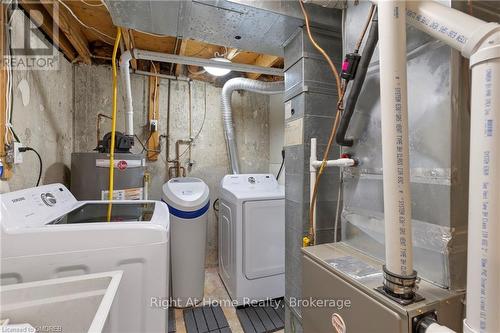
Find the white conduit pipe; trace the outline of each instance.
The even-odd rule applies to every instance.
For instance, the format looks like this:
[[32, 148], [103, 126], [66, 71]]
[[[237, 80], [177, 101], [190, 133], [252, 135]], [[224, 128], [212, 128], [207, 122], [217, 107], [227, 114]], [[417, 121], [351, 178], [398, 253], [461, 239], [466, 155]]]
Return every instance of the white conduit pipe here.
[[425, 331], [425, 333], [456, 333], [456, 332], [450, 329], [445, 326], [440, 325], [436, 323], [432, 323]]
[[385, 228], [386, 268], [389, 272], [402, 276], [410, 276], [414, 274], [413, 268], [411, 216], [411, 202], [409, 164], [407, 86], [406, 63], [406, 38], [405, 1], [378, 1], [379, 30], [380, 70], [381, 102], [381, 126], [382, 140], [384, 209]]
[[227, 146], [231, 167], [231, 171], [234, 175], [240, 173], [238, 161], [238, 157], [235, 134], [232, 115], [231, 102], [231, 97], [234, 90], [244, 90], [257, 93], [271, 95], [283, 92], [284, 88], [284, 84], [282, 81], [278, 82], [266, 82], [242, 78], [234, 78], [227, 81], [222, 88], [221, 100], [222, 108], [222, 117]]
[[134, 136], [133, 121], [133, 113], [132, 96], [132, 92], [130, 76], [130, 62], [132, 58], [130, 51], [126, 51], [121, 55], [119, 63], [121, 75], [123, 80], [123, 85], [125, 90], [126, 96], [126, 102], [125, 109], [126, 107], [125, 116], [125, 134], [130, 136]]
[[465, 333], [495, 333], [500, 332], [500, 246], [500, 84], [500, 25], [496, 23], [487, 23], [445, 6], [429, 1], [408, 2], [408, 22], [417, 28], [461, 51], [464, 56], [469, 57], [472, 74], [471, 97], [471, 123], [469, 197], [467, 289], [467, 306], [463, 329]]
[[[317, 138], [311, 138], [310, 161], [310, 203], [312, 206], [313, 200], [313, 195], [317, 177], [317, 169], [321, 167], [323, 161], [317, 159]], [[342, 158], [334, 160], [327, 160], [324, 167], [351, 167], [356, 165], [356, 161], [354, 159], [346, 158]], [[313, 224], [313, 228], [315, 234], [316, 232], [316, 215], [317, 210], [315, 205], [314, 209]], [[316, 235], [314, 234], [312, 239], [316, 239]]]

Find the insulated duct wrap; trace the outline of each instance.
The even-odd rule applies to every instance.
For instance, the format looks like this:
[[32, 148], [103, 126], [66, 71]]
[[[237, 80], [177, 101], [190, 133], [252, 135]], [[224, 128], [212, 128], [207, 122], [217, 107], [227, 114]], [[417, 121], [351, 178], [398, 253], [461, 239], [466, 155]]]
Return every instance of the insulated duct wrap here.
[[231, 97], [234, 90], [244, 90], [256, 93], [265, 94], [269, 95], [282, 93], [284, 89], [284, 82], [265, 82], [243, 78], [234, 78], [227, 81], [222, 88], [221, 100], [222, 104], [222, 116], [225, 135], [229, 158], [231, 166], [231, 172], [234, 174], [240, 174], [235, 134], [233, 122], [231, 104]]

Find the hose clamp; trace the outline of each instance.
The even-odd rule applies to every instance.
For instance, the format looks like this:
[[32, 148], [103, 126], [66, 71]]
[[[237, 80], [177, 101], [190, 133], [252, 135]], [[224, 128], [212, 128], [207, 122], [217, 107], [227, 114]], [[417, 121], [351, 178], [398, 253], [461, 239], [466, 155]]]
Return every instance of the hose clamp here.
[[387, 270], [386, 266], [384, 264], [383, 269], [383, 276], [384, 278], [383, 287], [386, 292], [394, 296], [399, 298], [408, 300], [413, 299], [418, 288], [418, 284], [419, 280], [417, 277], [417, 272], [413, 271], [411, 275], [405, 276], [399, 275], [391, 272]]

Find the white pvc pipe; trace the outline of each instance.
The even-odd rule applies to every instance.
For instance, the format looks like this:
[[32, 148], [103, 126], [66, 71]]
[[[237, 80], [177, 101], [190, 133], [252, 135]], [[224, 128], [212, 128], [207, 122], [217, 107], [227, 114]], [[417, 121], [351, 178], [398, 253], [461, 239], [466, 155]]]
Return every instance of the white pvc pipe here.
[[436, 323], [434, 323], [430, 325], [429, 326], [425, 331], [425, 333], [457, 333], [445, 326], [440, 325]]
[[[355, 161], [354, 159], [346, 158], [338, 158], [340, 159], [332, 160], [327, 160], [325, 164], [325, 167], [350, 167], [355, 165]], [[315, 168], [319, 168], [322, 164], [324, 162], [317, 160], [316, 160], [312, 162], [312, 166]]]
[[410, 24], [462, 52], [464, 56], [469, 57], [472, 70], [471, 99], [470, 170], [469, 181], [469, 206], [467, 286], [467, 310], [463, 328], [465, 333], [496, 333], [500, 331], [500, 167], [500, 25], [496, 23], [487, 23], [432, 1], [408, 1], [408, 20]]
[[243, 78], [234, 78], [227, 81], [223, 86], [221, 94], [222, 114], [224, 130], [226, 138], [226, 142], [231, 166], [231, 172], [234, 174], [240, 174], [239, 167], [235, 133], [233, 122], [231, 104], [231, 99], [232, 93], [236, 90], [244, 90], [267, 95], [277, 94], [283, 92], [284, 88], [284, 84], [282, 81], [276, 82], [266, 82]]
[[[316, 185], [317, 173], [316, 168], [313, 163], [317, 161], [317, 142], [316, 138], [311, 138], [310, 162], [310, 205], [312, 205], [313, 203], [313, 197], [314, 189]], [[316, 219], [317, 217], [316, 202], [314, 202], [313, 227], [314, 234], [313, 236], [314, 242], [316, 239]]]
[[464, 321], [464, 332], [468, 333], [489, 332], [500, 332], [500, 32], [486, 40], [483, 47], [471, 57], [472, 79], [471, 114], [469, 197], [467, 295], [466, 319]]
[[381, 101], [381, 123], [383, 167], [384, 212], [385, 228], [386, 269], [390, 272], [403, 276], [413, 275], [412, 235], [411, 230], [411, 202], [409, 164], [407, 88], [406, 61], [406, 40], [405, 1], [378, 1], [379, 29], [380, 71]]
[[132, 96], [132, 92], [130, 76], [130, 62], [132, 58], [130, 51], [126, 51], [121, 55], [119, 63], [120, 67], [121, 74], [123, 81], [123, 86], [125, 90], [126, 95], [125, 108], [125, 134], [130, 136], [134, 136], [133, 121], [133, 113]]
[[479, 45], [483, 43], [485, 37], [493, 31], [499, 28], [498, 24], [492, 23], [488, 23], [464, 13], [433, 1], [406, 1], [407, 11], [407, 19], [408, 23], [425, 32], [435, 38], [462, 52], [465, 57], [470, 57], [476, 50]]

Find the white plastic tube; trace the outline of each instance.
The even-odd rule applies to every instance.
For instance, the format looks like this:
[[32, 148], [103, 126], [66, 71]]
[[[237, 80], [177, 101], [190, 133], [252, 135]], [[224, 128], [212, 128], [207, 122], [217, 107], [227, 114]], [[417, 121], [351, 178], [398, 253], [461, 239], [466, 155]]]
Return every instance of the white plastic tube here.
[[[310, 167], [310, 203], [312, 206], [313, 200], [313, 195], [317, 177], [317, 169], [322, 166], [323, 161], [317, 158], [317, 138], [311, 138], [310, 161], [309, 165]], [[346, 158], [341, 158], [334, 160], [327, 160], [325, 166], [328, 167], [350, 167], [356, 165], [356, 161], [354, 159]], [[314, 204], [313, 227], [314, 233], [316, 232], [316, 215], [316, 201]], [[312, 238], [316, 239], [315, 233]]]
[[435, 1], [406, 1], [407, 11], [407, 19], [408, 23], [425, 32], [435, 38], [444, 42], [450, 46], [460, 51], [464, 56], [468, 58], [476, 51], [478, 46], [482, 44], [486, 36], [499, 29], [498, 24], [485, 22], [460, 11], [447, 7]]
[[232, 115], [231, 102], [231, 97], [234, 90], [244, 90], [262, 94], [267, 94], [269, 95], [281, 93], [284, 89], [284, 84], [282, 81], [276, 82], [266, 82], [242, 78], [234, 78], [227, 81], [222, 88], [221, 99], [223, 124], [231, 167], [231, 171], [234, 175], [240, 173], [239, 169], [238, 158], [235, 134]]
[[464, 322], [464, 332], [468, 333], [491, 332], [500, 332], [500, 151], [500, 31], [486, 40], [483, 45], [470, 59], [472, 72], [471, 122], [469, 198], [468, 257], [467, 284], [467, 303], [466, 318]]
[[[316, 185], [317, 173], [317, 169], [314, 165], [315, 162], [317, 162], [317, 142], [316, 138], [311, 138], [310, 161], [310, 205], [312, 205], [313, 203], [313, 199], [314, 189]], [[317, 229], [316, 228], [317, 217], [316, 202], [314, 204], [313, 225], [313, 232], [315, 233]], [[316, 234], [312, 235], [314, 240], [316, 240]]]
[[384, 211], [385, 227], [386, 268], [390, 272], [402, 276], [409, 276], [413, 274], [412, 238], [411, 227], [411, 202], [409, 164], [407, 88], [406, 61], [406, 42], [405, 1], [378, 1], [379, 29], [380, 70], [381, 102], [381, 121], [383, 168]]
[[[338, 158], [340, 159], [332, 160], [327, 160], [325, 164], [326, 167], [350, 167], [355, 165], [355, 161], [354, 159], [346, 158]], [[319, 168], [322, 164], [323, 162], [319, 160], [316, 160], [312, 162], [312, 166], [315, 168]]]
[[436, 323], [434, 323], [430, 325], [429, 326], [425, 331], [425, 333], [457, 333], [445, 326], [440, 325]]
[[125, 134], [130, 136], [134, 136], [133, 121], [133, 113], [132, 96], [132, 92], [130, 76], [130, 62], [132, 58], [130, 51], [126, 51], [121, 55], [119, 63], [120, 67], [120, 70], [126, 95], [125, 108], [126, 106], [125, 117]]

